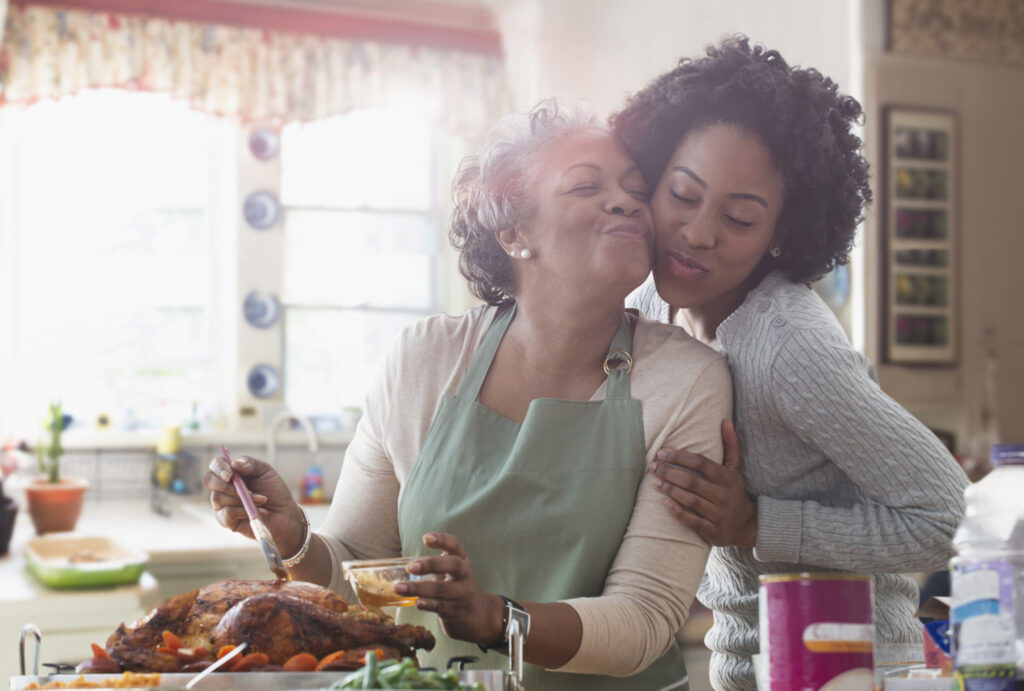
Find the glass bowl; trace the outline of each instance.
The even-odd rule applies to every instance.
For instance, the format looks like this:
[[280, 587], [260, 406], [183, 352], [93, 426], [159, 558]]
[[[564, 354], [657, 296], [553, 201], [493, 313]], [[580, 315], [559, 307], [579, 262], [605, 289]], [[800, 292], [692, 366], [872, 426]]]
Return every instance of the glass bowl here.
[[436, 574], [417, 575], [407, 572], [408, 565], [422, 557], [400, 557], [396, 558], [347, 561], [342, 562], [343, 574], [349, 582], [361, 605], [371, 607], [401, 607], [415, 604], [417, 598], [413, 596], [403, 596], [396, 593], [394, 587], [398, 582], [427, 581], [439, 580]]

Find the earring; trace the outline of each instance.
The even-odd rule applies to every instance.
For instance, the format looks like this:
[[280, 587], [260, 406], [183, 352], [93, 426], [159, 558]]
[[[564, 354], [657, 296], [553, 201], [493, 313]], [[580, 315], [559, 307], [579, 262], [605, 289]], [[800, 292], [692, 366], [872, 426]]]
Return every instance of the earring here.
[[521, 249], [520, 256], [521, 258], [527, 260], [533, 257], [532, 251], [527, 248]]
[[769, 251], [770, 255], [774, 258], [780, 257], [782, 253], [782, 249], [778, 245], [774, 245], [776, 246], [771, 247]]
[[517, 254], [515, 250], [509, 250], [508, 253], [509, 256], [514, 258], [515, 256], [516, 258]]

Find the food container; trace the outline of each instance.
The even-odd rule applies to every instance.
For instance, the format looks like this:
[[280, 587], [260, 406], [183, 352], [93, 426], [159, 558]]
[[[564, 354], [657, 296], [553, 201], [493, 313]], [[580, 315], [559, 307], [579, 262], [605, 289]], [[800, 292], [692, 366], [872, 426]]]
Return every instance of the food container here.
[[149, 557], [146, 553], [126, 547], [106, 537], [80, 535], [68, 533], [51, 533], [28, 540], [25, 547], [25, 558], [29, 571], [43, 584], [52, 588], [72, 588], [123, 585], [138, 583]]
[[872, 588], [870, 577], [848, 574], [826, 573], [819, 574], [797, 573], [764, 575], [760, 577], [759, 618], [760, 633], [759, 688], [771, 691], [875, 691], [873, 656], [874, 638]]
[[393, 587], [400, 582], [429, 580], [437, 581], [437, 574], [417, 575], [407, 572], [407, 566], [421, 557], [400, 557], [387, 559], [346, 561], [342, 562], [343, 573], [353, 589], [361, 605], [370, 607], [407, 606], [415, 604], [416, 597], [398, 595]]

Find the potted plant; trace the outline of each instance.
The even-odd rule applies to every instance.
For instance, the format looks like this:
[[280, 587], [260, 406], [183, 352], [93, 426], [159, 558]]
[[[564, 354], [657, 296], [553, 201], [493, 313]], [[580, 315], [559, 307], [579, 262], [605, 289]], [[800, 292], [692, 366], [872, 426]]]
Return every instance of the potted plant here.
[[63, 453], [61, 437], [67, 422], [59, 403], [52, 403], [49, 408], [45, 424], [46, 440], [38, 443], [35, 450], [37, 463], [41, 476], [29, 481], [25, 489], [29, 513], [38, 534], [73, 530], [81, 511], [88, 482], [81, 478], [63, 477], [60, 472], [60, 459]]

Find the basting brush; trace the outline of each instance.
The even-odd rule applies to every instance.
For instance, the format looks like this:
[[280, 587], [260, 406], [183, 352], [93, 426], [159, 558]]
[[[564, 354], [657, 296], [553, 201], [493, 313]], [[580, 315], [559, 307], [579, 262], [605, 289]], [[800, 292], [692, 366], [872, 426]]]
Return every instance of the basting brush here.
[[[290, 577], [270, 532], [260, 518], [259, 514], [249, 490], [240, 474], [233, 472], [232, 482], [250, 520], [250, 525], [253, 533], [258, 542], [267, 565], [279, 580], [290, 580]], [[223, 444], [220, 448], [224, 460], [231, 464], [231, 456]]]

